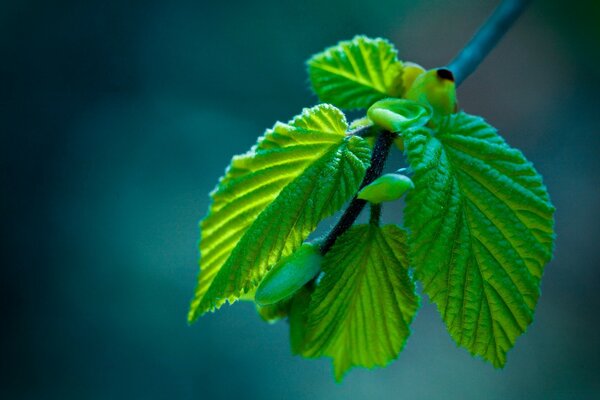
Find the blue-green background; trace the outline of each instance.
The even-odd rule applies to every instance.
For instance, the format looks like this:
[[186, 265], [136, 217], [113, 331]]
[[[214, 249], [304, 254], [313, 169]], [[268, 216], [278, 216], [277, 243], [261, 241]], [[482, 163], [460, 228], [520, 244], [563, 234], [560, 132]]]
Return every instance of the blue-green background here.
[[[521, 148], [542, 174], [556, 206], [556, 256], [547, 268], [535, 321], [509, 354], [506, 369], [498, 370], [455, 347], [433, 306], [427, 300], [413, 325], [413, 334], [399, 359], [384, 370], [353, 370], [341, 385], [335, 385], [328, 360], [304, 360], [289, 354], [286, 322], [270, 326], [261, 322], [248, 302], [224, 308], [189, 327], [185, 319], [197, 272], [198, 220], [206, 213], [209, 193], [233, 154], [245, 152], [276, 119], [286, 120], [317, 101], [308, 89], [304, 62], [310, 54], [359, 33], [387, 37], [397, 45], [402, 59], [418, 62], [428, 67], [443, 65], [458, 51], [497, 2], [491, 1], [331, 1], [317, 0], [295, 1], [30, 1], [0, 1], [0, 174], [1, 178], [0, 395], [2, 399], [584, 399], [600, 398], [600, 196], [599, 171], [600, 15], [597, 1], [537, 1], [474, 75], [459, 90], [460, 105], [469, 112], [485, 116], [514, 146]], [[400, 207], [388, 207], [383, 216], [391, 221], [400, 221]], [[388, 168], [398, 167], [401, 159], [393, 156]]]

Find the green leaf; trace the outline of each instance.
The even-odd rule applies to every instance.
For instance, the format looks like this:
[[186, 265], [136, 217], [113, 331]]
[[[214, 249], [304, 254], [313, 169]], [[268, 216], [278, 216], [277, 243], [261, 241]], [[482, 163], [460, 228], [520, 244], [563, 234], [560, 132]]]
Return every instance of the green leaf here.
[[288, 124], [278, 123], [262, 137], [254, 148], [244, 155], [235, 157], [216, 189], [211, 194], [213, 201], [207, 216], [201, 223], [201, 270], [198, 284], [188, 317], [190, 322], [206, 311], [213, 310], [228, 300], [232, 302], [254, 289], [271, 266], [281, 258], [293, 252], [314, 229], [320, 220], [335, 213], [356, 191], [370, 162], [370, 148], [363, 138], [346, 135], [347, 123], [342, 112], [330, 105], [320, 105], [306, 110]]
[[415, 189], [408, 194], [405, 220], [410, 233], [411, 260], [425, 291], [437, 306], [454, 340], [473, 354], [481, 356], [499, 368], [505, 364], [507, 352], [532, 321], [535, 306], [540, 293], [539, 286], [545, 264], [551, 259], [553, 246], [553, 208], [540, 176], [521, 152], [508, 146], [495, 130], [481, 118], [460, 113], [445, 118], [435, 133], [427, 129], [412, 131], [404, 136], [405, 149], [414, 175]]
[[321, 101], [331, 103], [338, 107], [348, 109], [367, 108], [377, 101], [386, 97], [399, 97], [402, 92], [402, 79], [403, 65], [397, 58], [397, 52], [393, 45], [386, 40], [378, 38], [372, 39], [362, 36], [356, 36], [353, 40], [341, 42], [312, 57], [308, 62], [308, 71], [313, 89]]
[[314, 290], [314, 285], [305, 286], [294, 295], [290, 302], [289, 318], [290, 340], [291, 350], [294, 355], [302, 355], [302, 350], [306, 334], [307, 326], [307, 311], [310, 303], [312, 291]]
[[302, 355], [310, 357], [328, 356], [333, 358], [335, 377], [339, 381], [347, 370], [354, 366], [371, 367], [384, 366], [397, 357], [410, 333], [409, 326], [417, 310], [419, 303], [414, 284], [408, 273], [408, 264], [405, 231], [393, 225], [381, 227], [373, 225], [359, 225], [352, 228], [339, 238], [325, 257], [322, 268], [324, 273], [312, 297], [308, 312], [308, 330]]

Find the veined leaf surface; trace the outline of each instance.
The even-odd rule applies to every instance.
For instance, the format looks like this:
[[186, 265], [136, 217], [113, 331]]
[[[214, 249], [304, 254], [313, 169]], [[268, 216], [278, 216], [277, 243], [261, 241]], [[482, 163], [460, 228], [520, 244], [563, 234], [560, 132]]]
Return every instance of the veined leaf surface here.
[[539, 286], [544, 267], [551, 258], [553, 246], [553, 208], [540, 176], [519, 150], [509, 147], [493, 128], [481, 118], [461, 113], [446, 117], [435, 133], [428, 129], [415, 130], [404, 135], [405, 148], [414, 176], [415, 189], [408, 194], [405, 221], [410, 231], [411, 260], [425, 291], [438, 308], [454, 340], [473, 354], [481, 356], [499, 368], [505, 364], [507, 352], [532, 321], [535, 306], [540, 293]]
[[269, 268], [280, 258], [293, 252], [315, 228], [319, 221], [337, 211], [356, 191], [370, 162], [370, 149], [366, 141], [359, 137], [346, 135], [347, 123], [342, 112], [330, 105], [320, 105], [307, 110], [287, 124], [278, 123], [264, 135], [251, 151], [234, 159], [211, 196], [213, 200], [207, 216], [201, 223], [200, 251], [201, 255], [199, 281], [188, 317], [191, 322], [204, 312], [217, 308], [227, 300], [232, 302], [255, 288]]
[[339, 382], [347, 370], [355, 365], [370, 368], [386, 365], [400, 353], [410, 333], [409, 327], [419, 305], [414, 284], [408, 272], [406, 236], [403, 230], [393, 225], [381, 227], [370, 224], [355, 226], [342, 235], [326, 255], [323, 262], [323, 276], [312, 296], [308, 312], [307, 331], [302, 355], [311, 357], [328, 356], [332, 358], [336, 378]]
[[381, 38], [373, 39], [362, 36], [357, 36], [349, 41], [343, 41], [312, 57], [308, 62], [308, 71], [313, 89], [321, 101], [330, 103], [338, 107], [346, 109], [367, 108], [377, 101], [387, 97], [399, 97], [402, 92], [402, 79], [403, 65], [397, 58], [397, 51], [391, 43]]

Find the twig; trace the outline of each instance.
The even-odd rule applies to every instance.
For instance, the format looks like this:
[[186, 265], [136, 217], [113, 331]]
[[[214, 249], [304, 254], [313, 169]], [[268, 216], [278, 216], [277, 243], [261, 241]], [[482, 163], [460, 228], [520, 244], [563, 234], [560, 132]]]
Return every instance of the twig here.
[[496, 45], [503, 36], [522, 13], [526, 7], [530, 2], [530, 0], [504, 0], [495, 10], [467, 44], [452, 61], [448, 64], [447, 68], [453, 73], [457, 87], [470, 75], [471, 75], [482, 61]]
[[[392, 144], [395, 138], [394, 134], [384, 130], [378, 137], [371, 156], [371, 164], [366, 173], [360, 187], [361, 189], [372, 182], [381, 175]], [[326, 254], [333, 245], [339, 236], [347, 230], [354, 222], [366, 204], [367, 200], [359, 199], [355, 196], [346, 210], [338, 222], [326, 237], [320, 249], [322, 254]]]

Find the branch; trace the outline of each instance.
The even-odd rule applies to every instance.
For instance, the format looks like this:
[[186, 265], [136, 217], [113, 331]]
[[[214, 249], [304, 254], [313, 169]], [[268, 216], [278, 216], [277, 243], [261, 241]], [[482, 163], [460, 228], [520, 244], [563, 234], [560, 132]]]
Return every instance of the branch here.
[[[386, 160], [395, 137], [393, 133], [384, 130], [378, 137], [371, 156], [371, 164], [366, 173], [359, 190], [372, 182], [381, 175]], [[367, 200], [359, 199], [355, 196], [346, 210], [338, 222], [326, 237], [320, 249], [322, 255], [326, 254], [333, 245], [339, 236], [345, 232], [354, 222], [366, 204]]]
[[445, 67], [453, 73], [457, 87], [470, 75], [471, 75], [482, 61], [496, 45], [499, 41], [525, 9], [531, 0], [504, 0], [495, 10], [467, 44], [454, 59]]

